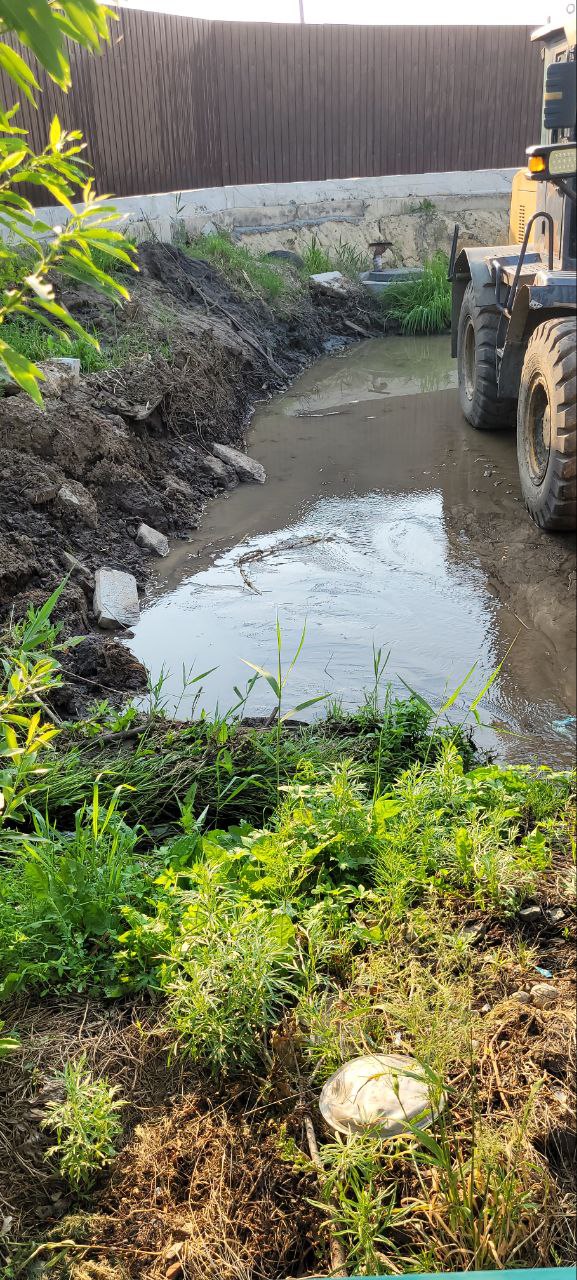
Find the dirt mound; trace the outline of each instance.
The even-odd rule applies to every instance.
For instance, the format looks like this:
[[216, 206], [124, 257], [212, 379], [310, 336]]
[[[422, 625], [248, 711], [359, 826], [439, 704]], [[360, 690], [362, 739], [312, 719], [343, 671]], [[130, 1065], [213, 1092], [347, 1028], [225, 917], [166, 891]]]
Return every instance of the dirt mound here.
[[[370, 330], [375, 321], [372, 299], [355, 290], [343, 300], [293, 294], [277, 313], [257, 296], [240, 296], [209, 263], [192, 259], [172, 246], [153, 242], [139, 250], [140, 274], [131, 285], [131, 301], [119, 309], [84, 289], [66, 291], [64, 300], [74, 314], [108, 342], [145, 333], [149, 352], [125, 362], [120, 368], [92, 374], [57, 395], [47, 395], [43, 412], [21, 393], [0, 399], [0, 616], [5, 616], [16, 596], [20, 606], [31, 591], [50, 592], [68, 569], [66, 553], [76, 556], [89, 571], [77, 579], [85, 591], [85, 602], [67, 597], [68, 630], [85, 632], [91, 629], [90, 573], [99, 565], [133, 571], [141, 588], [147, 579], [147, 553], [135, 545], [135, 533], [142, 520], [175, 539], [197, 528], [206, 500], [238, 482], [234, 471], [213, 465], [212, 443], [240, 444], [252, 405], [283, 385], [319, 351], [327, 334], [351, 333], [350, 323]], [[61, 488], [73, 480], [77, 502], [62, 501]]]

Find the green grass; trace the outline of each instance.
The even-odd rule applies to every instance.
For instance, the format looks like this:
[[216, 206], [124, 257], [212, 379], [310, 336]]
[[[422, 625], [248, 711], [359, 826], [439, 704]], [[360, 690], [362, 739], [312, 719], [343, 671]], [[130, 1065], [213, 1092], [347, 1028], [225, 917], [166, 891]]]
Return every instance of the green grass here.
[[[379, 713], [376, 690], [358, 716], [306, 727], [296, 737], [277, 728], [261, 733], [219, 720], [173, 729], [160, 719], [126, 755], [107, 748], [93, 755], [92, 721], [81, 722], [55, 745], [43, 738], [34, 674], [40, 662], [45, 686], [58, 679], [57, 659], [42, 665], [42, 644], [53, 650], [58, 637], [46, 611], [13, 629], [5, 645], [5, 671], [22, 666], [22, 693], [6, 686], [3, 707], [18, 728], [3, 729], [11, 766], [3, 773], [5, 846], [9, 854], [0, 868], [0, 969], [4, 992], [23, 987], [102, 990], [110, 996], [149, 986], [170, 996], [180, 1043], [189, 1043], [214, 1071], [234, 1058], [237, 1068], [247, 1060], [242, 1044], [257, 1045], [256, 1017], [243, 1002], [248, 973], [263, 964], [262, 1026], [266, 1026], [291, 983], [283, 966], [277, 978], [277, 922], [288, 950], [286, 928], [301, 920], [315, 962], [333, 953], [337, 918], [341, 949], [377, 937], [369, 920], [378, 901], [381, 921], [395, 922], [433, 893], [441, 899], [461, 895], [480, 908], [511, 914], [535, 889], [555, 850], [571, 786], [567, 775], [485, 765], [471, 768], [471, 746], [458, 729], [435, 726], [429, 709], [416, 699], [395, 703], [388, 694]], [[234, 1024], [236, 1051], [223, 1049], [223, 1021]], [[240, 1005], [236, 1007], [227, 946], [234, 952]], [[301, 965], [299, 983], [307, 985], [307, 965]], [[281, 690], [285, 675], [281, 663], [277, 682]], [[229, 940], [220, 954], [218, 937]]]
[[[107, 345], [104, 341], [99, 351], [88, 341], [65, 330], [58, 334], [36, 319], [18, 315], [2, 324], [2, 337], [17, 353], [36, 363], [57, 358], [76, 358], [80, 360], [82, 372], [89, 373], [120, 366], [131, 358], [150, 349], [150, 342], [146, 332], [135, 327], [121, 334], [114, 344]], [[14, 251], [5, 246], [0, 256], [0, 291], [12, 288], [22, 282], [33, 266], [34, 259], [32, 253], [24, 250]], [[92, 256], [96, 265], [114, 278], [127, 273], [123, 266], [98, 249], [93, 249]], [[100, 337], [94, 330], [90, 330], [91, 337]], [[59, 273], [54, 273], [56, 281]]]
[[338, 270], [353, 281], [357, 281], [361, 272], [368, 270], [371, 264], [370, 255], [340, 238], [338, 246], [331, 251], [322, 247], [314, 234], [310, 243], [302, 253], [303, 261], [302, 271], [305, 276]]
[[352, 280], [357, 281], [360, 274], [365, 271], [369, 270], [372, 264], [370, 254], [359, 249], [340, 238], [335, 254], [335, 264], [337, 269]]
[[[304, 1108], [313, 1114], [323, 1080], [356, 1053], [401, 1052], [415, 1057], [441, 1110], [429, 1131], [411, 1130], [394, 1143], [383, 1143], [375, 1132], [321, 1142], [319, 1170], [290, 1137], [283, 1155], [316, 1177], [318, 1213], [346, 1254], [349, 1271], [397, 1273], [555, 1261], [551, 1221], [564, 1221], [549, 1174], [531, 1142], [551, 1120], [535, 1101], [541, 1078], [540, 1021], [532, 1023], [531, 1056], [515, 1048], [519, 1013], [511, 994], [534, 980], [540, 944], [526, 942], [518, 909], [544, 891], [550, 903], [560, 866], [568, 867], [574, 796], [574, 777], [550, 769], [479, 764], [469, 738], [453, 726], [441, 727], [422, 699], [395, 700], [381, 685], [383, 664], [375, 653], [373, 690], [356, 716], [332, 716], [295, 734], [284, 726], [260, 732], [228, 720], [173, 726], [154, 708], [140, 740], [120, 749], [98, 738], [138, 722], [103, 705], [51, 738], [45, 708], [60, 678], [58, 629], [49, 616], [59, 593], [43, 609], [10, 626], [0, 645], [0, 791], [0, 991], [7, 1002], [0, 1048], [19, 1062], [28, 1092], [28, 1046], [17, 1016], [48, 995], [48, 1009], [89, 1009], [88, 1055], [76, 1028], [62, 1047], [56, 1094], [41, 1123], [57, 1136], [49, 1155], [74, 1192], [84, 1196], [112, 1159], [122, 1137], [109, 1045], [99, 1066], [95, 1017], [110, 1018], [111, 1001], [141, 1039], [120, 1062], [123, 1097], [152, 1035], [193, 1088], [253, 1101], [280, 1142], [286, 1115], [297, 1135]], [[463, 928], [471, 918], [486, 925], [487, 942]], [[280, 656], [275, 693], [281, 713], [285, 673]], [[508, 1084], [515, 1111], [498, 1108]], [[561, 1022], [554, 1019], [554, 1046], [561, 1053]], [[500, 1081], [490, 1064], [507, 1054]], [[141, 1095], [126, 1100], [147, 1118]]]
[[[71, 335], [69, 341], [63, 332], [61, 337], [33, 319], [21, 318], [5, 323], [2, 327], [2, 336], [15, 350], [35, 363], [63, 357], [72, 357], [80, 359], [82, 371], [88, 374], [111, 368], [117, 368], [150, 350], [150, 337], [144, 330], [133, 327], [120, 334], [114, 343], [102, 342], [99, 350], [84, 338]], [[169, 358], [171, 345], [165, 342], [156, 344], [155, 351]], [[93, 337], [99, 337], [92, 329]]]
[[265, 254], [252, 253], [248, 248], [233, 241], [231, 237], [223, 231], [202, 236], [185, 246], [184, 251], [192, 257], [201, 258], [214, 264], [231, 282], [241, 294], [256, 293], [266, 301], [276, 301], [297, 291], [297, 283], [288, 263], [267, 261]]
[[241, 294], [256, 293], [266, 301], [277, 304], [306, 290], [309, 275], [336, 270], [356, 281], [361, 271], [369, 268], [370, 261], [367, 255], [341, 239], [338, 246], [332, 253], [321, 247], [316, 236], [312, 236], [310, 243], [301, 253], [303, 264], [298, 269], [281, 260], [272, 261], [263, 253], [256, 253], [236, 242], [225, 231], [202, 236], [183, 246], [184, 252], [213, 263], [231, 282]]
[[319, 274], [331, 271], [336, 269], [333, 261], [328, 251], [320, 245], [315, 235], [313, 235], [310, 244], [302, 251], [303, 265], [303, 272], [307, 275]]
[[422, 277], [390, 284], [381, 296], [381, 304], [386, 317], [398, 323], [402, 333], [414, 335], [419, 333], [430, 334], [444, 331], [449, 327], [451, 316], [451, 285], [447, 278], [448, 260], [445, 254], [439, 253], [424, 263]]
[[60, 337], [35, 320], [22, 318], [7, 322], [2, 327], [2, 336], [17, 352], [35, 363], [63, 357], [72, 357], [80, 359], [82, 370], [87, 373], [98, 371], [108, 366], [109, 362], [101, 351], [96, 350], [85, 338], [72, 336], [68, 341], [64, 333]]

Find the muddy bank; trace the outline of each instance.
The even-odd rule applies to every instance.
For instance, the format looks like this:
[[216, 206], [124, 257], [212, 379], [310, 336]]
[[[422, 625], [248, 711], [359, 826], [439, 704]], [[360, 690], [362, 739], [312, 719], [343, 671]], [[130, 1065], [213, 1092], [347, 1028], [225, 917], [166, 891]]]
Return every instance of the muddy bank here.
[[[149, 554], [136, 545], [135, 534], [142, 520], [172, 539], [186, 537], [197, 527], [207, 500], [237, 485], [236, 472], [214, 459], [212, 443], [240, 444], [254, 403], [282, 387], [323, 349], [324, 341], [336, 334], [347, 338], [382, 327], [374, 302], [359, 290], [337, 298], [296, 288], [274, 310], [253, 293], [240, 297], [214, 268], [167, 245], [153, 243], [140, 248], [140, 275], [130, 282], [131, 301], [119, 309], [89, 291], [72, 290], [63, 297], [71, 312], [110, 346], [132, 340], [141, 353], [118, 368], [92, 374], [59, 395], [47, 394], [43, 413], [21, 393], [0, 400], [0, 616], [23, 610], [29, 601], [45, 597], [69, 570], [66, 553], [74, 555], [87, 571], [75, 571], [58, 609], [70, 632], [91, 634], [91, 577], [99, 565], [131, 571], [142, 588], [148, 576]], [[86, 678], [104, 682], [112, 645], [108, 639], [108, 663], [97, 645], [83, 646]], [[73, 483], [76, 502], [62, 502], [60, 492], [64, 483]]]

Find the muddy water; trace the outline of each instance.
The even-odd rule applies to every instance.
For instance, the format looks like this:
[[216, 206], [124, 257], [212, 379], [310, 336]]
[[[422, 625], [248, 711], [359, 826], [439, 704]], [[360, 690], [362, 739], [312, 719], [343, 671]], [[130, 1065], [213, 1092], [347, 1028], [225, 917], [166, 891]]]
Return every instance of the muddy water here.
[[[285, 660], [292, 656], [306, 620], [306, 641], [286, 691], [286, 708], [322, 693], [353, 709], [372, 685], [372, 647], [388, 655], [386, 677], [400, 694], [408, 683], [438, 707], [474, 663], [477, 667], [451, 714], [465, 715], [472, 700], [501, 661], [504, 668], [483, 701], [483, 741], [504, 757], [562, 762], [572, 758], [572, 726], [559, 723], [574, 712], [575, 635], [571, 628], [571, 549], [567, 539], [548, 539], [529, 524], [519, 501], [514, 436], [475, 433], [461, 420], [455, 388], [455, 370], [445, 338], [423, 340], [391, 338], [367, 342], [321, 360], [285, 392], [256, 411], [248, 441], [250, 453], [263, 463], [269, 477], [265, 487], [244, 485], [210, 506], [198, 533], [160, 562], [131, 647], [157, 678], [163, 666], [169, 673], [163, 693], [171, 708], [225, 711], [235, 702], [234, 686], [244, 689], [251, 672], [241, 659], [271, 668], [276, 660], [275, 618], [280, 619]], [[273, 696], [262, 681], [252, 691], [246, 714], [269, 712]], [[194, 676], [212, 666], [217, 670], [182, 694], [183, 670]]]

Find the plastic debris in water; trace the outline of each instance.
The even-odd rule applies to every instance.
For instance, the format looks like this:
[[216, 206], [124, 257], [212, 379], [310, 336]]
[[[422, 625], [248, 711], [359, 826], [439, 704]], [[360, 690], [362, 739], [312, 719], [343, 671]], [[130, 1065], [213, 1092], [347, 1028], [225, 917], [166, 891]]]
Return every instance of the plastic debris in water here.
[[[424, 1077], [421, 1065], [414, 1058], [397, 1054], [375, 1054], [358, 1057], [344, 1064], [326, 1082], [321, 1092], [319, 1106], [323, 1118], [330, 1128], [344, 1134], [357, 1133], [377, 1126], [384, 1138], [411, 1132], [413, 1128], [424, 1129], [433, 1121], [433, 1106], [428, 1083]], [[442, 1098], [436, 1107], [442, 1108], [446, 1099]]]
[[552, 722], [552, 728], [557, 733], [573, 739], [574, 733], [570, 732], [575, 726], [577, 722], [577, 718], [574, 716], [569, 716]]

